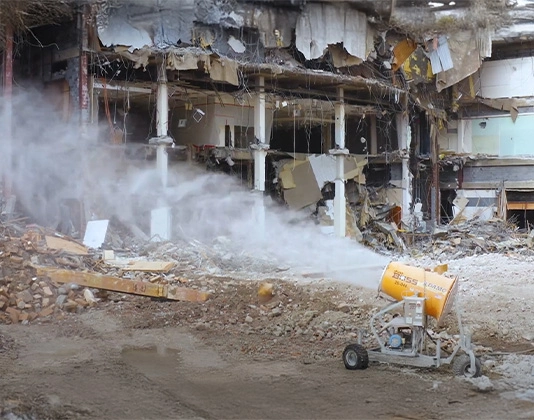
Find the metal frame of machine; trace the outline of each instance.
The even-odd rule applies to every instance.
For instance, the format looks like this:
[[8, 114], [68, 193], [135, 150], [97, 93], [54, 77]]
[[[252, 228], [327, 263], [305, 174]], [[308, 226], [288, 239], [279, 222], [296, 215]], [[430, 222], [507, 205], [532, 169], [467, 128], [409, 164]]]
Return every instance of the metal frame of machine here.
[[[421, 297], [415, 290], [412, 296], [403, 296], [401, 300], [388, 305], [371, 317], [370, 322], [370, 329], [379, 346], [368, 350], [362, 344], [361, 333], [357, 343], [347, 345], [343, 353], [343, 360], [346, 368], [351, 370], [367, 368], [369, 360], [374, 361], [407, 365], [418, 367], [438, 367], [442, 365], [451, 364], [455, 374], [470, 377], [477, 377], [481, 375], [481, 363], [474, 353], [471, 342], [471, 336], [463, 327], [458, 307], [454, 304], [454, 310], [457, 316], [459, 331], [459, 340], [450, 353], [446, 357], [442, 357], [441, 339], [433, 340], [435, 347], [435, 352], [428, 351], [428, 342], [431, 338], [427, 330], [428, 315], [426, 309], [429, 304], [427, 297]], [[438, 318], [445, 315], [451, 308], [456, 286], [456, 280], [454, 280], [451, 287], [454, 293], [447, 296]], [[388, 321], [383, 320], [386, 314], [391, 314], [392, 318]], [[422, 283], [426, 287], [426, 279]]]

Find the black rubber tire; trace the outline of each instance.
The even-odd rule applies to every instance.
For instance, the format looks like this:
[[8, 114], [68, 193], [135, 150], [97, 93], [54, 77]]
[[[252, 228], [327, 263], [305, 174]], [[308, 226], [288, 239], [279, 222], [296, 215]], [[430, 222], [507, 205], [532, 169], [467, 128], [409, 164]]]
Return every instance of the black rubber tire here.
[[465, 354], [460, 354], [462, 355], [457, 356], [454, 361], [452, 367], [454, 374], [458, 376], [462, 376], [472, 378], [480, 377], [482, 373], [481, 360], [477, 357], [475, 357], [475, 370], [474, 374], [469, 371], [471, 364], [469, 355]]
[[356, 344], [350, 344], [345, 347], [343, 354], [343, 361], [346, 369], [353, 370], [362, 370], [367, 368], [369, 364], [368, 352], [362, 345]]

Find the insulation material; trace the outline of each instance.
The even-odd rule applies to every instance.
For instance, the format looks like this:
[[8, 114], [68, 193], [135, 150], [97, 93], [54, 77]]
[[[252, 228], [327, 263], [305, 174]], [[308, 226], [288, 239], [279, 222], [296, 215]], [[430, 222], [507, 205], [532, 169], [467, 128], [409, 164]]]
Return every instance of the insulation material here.
[[149, 62], [150, 54], [151, 56], [151, 51], [149, 48], [145, 48], [139, 49], [132, 53], [127, 50], [114, 48], [118, 54], [134, 63], [134, 68], [137, 69], [141, 68], [145, 69]]
[[366, 14], [353, 9], [346, 4], [307, 3], [297, 22], [296, 29], [296, 47], [308, 60], [322, 57], [329, 44], [337, 44], [342, 42], [348, 54], [365, 60], [368, 54], [367, 41], [368, 31]]
[[295, 167], [292, 172], [295, 188], [284, 190], [284, 198], [287, 204], [293, 209], [301, 209], [312, 204], [316, 203], [322, 198], [322, 194], [317, 184], [310, 161], [306, 161]]
[[480, 51], [481, 43], [477, 41], [478, 37], [471, 31], [460, 31], [451, 34], [448, 40], [448, 44], [452, 59], [453, 68], [438, 73], [436, 80], [437, 91], [440, 92], [444, 89], [449, 87], [459, 82], [474, 73], [480, 68], [483, 58], [486, 58], [482, 54], [488, 53], [485, 46], [483, 52]]
[[393, 49], [394, 59], [392, 66], [393, 71], [397, 71], [414, 51], [416, 50], [417, 46], [416, 42], [410, 39], [406, 39], [397, 43]]

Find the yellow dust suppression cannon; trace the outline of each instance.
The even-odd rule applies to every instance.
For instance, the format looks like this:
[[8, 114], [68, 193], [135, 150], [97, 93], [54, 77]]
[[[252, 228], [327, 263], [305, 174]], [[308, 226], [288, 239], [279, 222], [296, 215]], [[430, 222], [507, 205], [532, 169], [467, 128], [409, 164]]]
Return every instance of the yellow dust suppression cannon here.
[[[384, 271], [378, 289], [379, 293], [395, 301], [375, 314], [370, 321], [370, 329], [378, 347], [367, 349], [362, 345], [362, 334], [359, 334], [358, 342], [346, 346], [343, 353], [343, 361], [347, 370], [366, 369], [370, 361], [401, 364], [419, 367], [438, 367], [445, 364], [451, 364], [455, 374], [470, 377], [477, 377], [481, 375], [481, 361], [474, 355], [470, 336], [463, 328], [459, 312], [454, 302], [458, 287], [458, 279], [420, 268], [406, 265], [396, 262], [391, 262]], [[454, 308], [456, 312], [459, 330], [459, 339], [449, 352], [442, 349], [441, 339], [432, 337], [427, 329], [428, 317], [434, 318], [438, 325], [442, 324], [446, 315]]]

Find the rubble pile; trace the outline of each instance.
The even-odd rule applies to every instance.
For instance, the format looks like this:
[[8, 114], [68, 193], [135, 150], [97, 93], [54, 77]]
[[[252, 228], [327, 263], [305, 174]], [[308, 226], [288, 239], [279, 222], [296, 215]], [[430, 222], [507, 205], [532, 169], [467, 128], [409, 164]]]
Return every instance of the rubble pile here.
[[266, 253], [259, 256], [257, 252], [244, 250], [233, 245], [230, 239], [221, 235], [208, 245], [197, 240], [178, 239], [172, 243], [157, 244], [148, 244], [141, 253], [151, 259], [162, 259], [176, 263], [177, 267], [174, 272], [182, 274], [205, 274], [230, 276], [234, 278], [260, 279], [273, 274], [288, 271], [287, 267], [279, 266], [274, 258], [270, 259]]
[[[205, 275], [252, 279], [264, 278], [273, 273], [288, 270], [276, 266], [264, 257], [259, 258], [245, 252], [233, 249], [230, 240], [220, 236], [209, 246], [198, 241], [150, 242], [137, 239], [125, 227], [114, 224], [108, 230], [101, 251], [89, 248], [67, 236], [36, 225], [24, 226], [17, 220], [0, 224], [0, 322], [27, 323], [53, 316], [62, 316], [66, 312], [79, 312], [108, 297], [107, 290], [180, 300], [201, 301], [207, 298], [214, 288], [208, 289], [205, 279]], [[107, 288], [106, 283], [112, 286], [121, 282], [125, 289]], [[91, 283], [84, 285], [84, 279]], [[167, 294], [157, 294], [163, 290]]]
[[500, 219], [495, 218], [488, 221], [476, 220], [468, 221], [458, 225], [454, 224], [444, 225], [434, 229], [433, 233], [424, 235], [408, 233], [404, 234], [406, 241], [409, 245], [411, 256], [424, 255], [436, 258], [452, 260], [463, 257], [491, 253], [513, 253], [525, 255], [532, 255], [534, 242], [534, 230], [527, 234], [520, 232], [516, 226]]
[[81, 259], [86, 257], [75, 256], [51, 250], [47, 246], [40, 228], [36, 226], [30, 226], [24, 234], [18, 237], [12, 235], [13, 231], [19, 231], [21, 227], [13, 228], [13, 224], [10, 229], [4, 229], [0, 239], [0, 322], [27, 323], [40, 318], [46, 318], [52, 315], [60, 315], [64, 312], [75, 312], [95, 304], [96, 300], [92, 291], [80, 287], [74, 284], [58, 285], [46, 278], [36, 276], [34, 265], [53, 265], [65, 267], [73, 267], [90, 266]]

